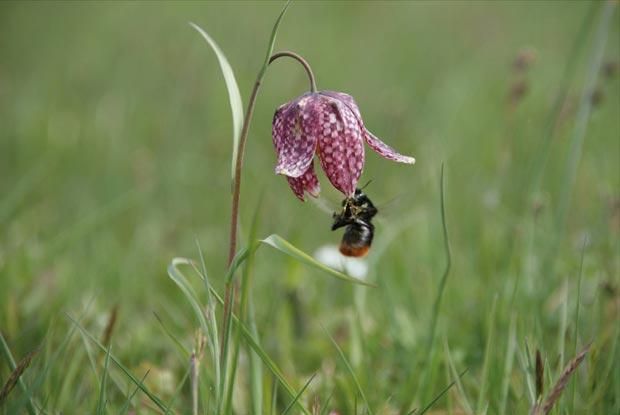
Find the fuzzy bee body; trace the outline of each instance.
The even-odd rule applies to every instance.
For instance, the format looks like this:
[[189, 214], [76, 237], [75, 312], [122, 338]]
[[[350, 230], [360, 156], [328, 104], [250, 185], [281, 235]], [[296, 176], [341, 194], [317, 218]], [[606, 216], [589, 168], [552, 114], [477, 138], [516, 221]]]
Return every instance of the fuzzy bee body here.
[[332, 231], [344, 226], [345, 229], [340, 246], [340, 251], [344, 256], [362, 257], [367, 254], [371, 246], [374, 235], [374, 226], [371, 221], [378, 211], [370, 199], [359, 189], [356, 190], [353, 196], [345, 198], [342, 203], [342, 210], [333, 214], [334, 222], [332, 226]]

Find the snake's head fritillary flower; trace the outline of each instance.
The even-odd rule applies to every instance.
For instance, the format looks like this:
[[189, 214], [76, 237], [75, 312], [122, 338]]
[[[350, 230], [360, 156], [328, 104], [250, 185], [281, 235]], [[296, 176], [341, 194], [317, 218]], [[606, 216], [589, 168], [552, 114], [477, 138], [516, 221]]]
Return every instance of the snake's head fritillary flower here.
[[415, 163], [415, 158], [402, 155], [376, 137], [365, 128], [357, 104], [351, 96], [341, 92], [322, 91], [303, 95], [279, 107], [275, 113], [272, 126], [273, 141], [277, 154], [276, 174], [285, 175], [291, 188], [297, 197], [303, 201], [305, 192], [315, 197], [319, 195], [320, 187], [314, 168], [314, 154], [318, 156], [322, 168], [333, 186], [348, 197], [353, 195], [364, 165], [364, 141], [375, 151], [386, 159], [398, 162], [411, 164]]

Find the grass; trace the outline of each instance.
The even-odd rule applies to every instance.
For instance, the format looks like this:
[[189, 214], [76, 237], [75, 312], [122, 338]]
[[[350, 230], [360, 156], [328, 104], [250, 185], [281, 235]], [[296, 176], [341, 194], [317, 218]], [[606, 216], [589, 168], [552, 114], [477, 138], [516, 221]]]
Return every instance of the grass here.
[[[271, 31], [284, 3], [1, 3], [0, 8], [0, 364], [0, 414], [35, 413], [280, 413], [407, 414], [534, 413], [581, 414], [620, 412], [619, 328], [620, 306], [620, 88], [620, 14], [614, 2], [374, 3], [309, 3], [292, 2], [276, 34]], [[373, 179], [366, 191], [379, 206], [376, 236], [363, 286], [334, 271], [316, 268], [308, 254], [340, 237], [329, 230], [331, 218], [311, 203], [299, 204], [282, 178], [274, 175], [270, 129], [274, 108], [307, 90], [306, 74], [296, 64], [274, 65], [265, 72], [246, 146], [236, 275], [227, 269], [231, 149], [242, 127], [242, 114], [229, 112], [247, 100], [271, 36], [277, 50], [291, 49], [311, 63], [320, 89], [344, 90], [356, 97], [368, 128], [402, 152], [417, 157], [415, 167], [392, 164], [368, 151], [363, 182]], [[223, 292], [229, 281], [235, 301], [224, 331]], [[204, 29], [226, 57], [214, 55], [189, 21]], [[339, 203], [340, 197], [319, 174], [326, 202]], [[232, 68], [224, 83], [220, 66]], [[536, 382], [541, 380], [543, 393], [536, 397]]]

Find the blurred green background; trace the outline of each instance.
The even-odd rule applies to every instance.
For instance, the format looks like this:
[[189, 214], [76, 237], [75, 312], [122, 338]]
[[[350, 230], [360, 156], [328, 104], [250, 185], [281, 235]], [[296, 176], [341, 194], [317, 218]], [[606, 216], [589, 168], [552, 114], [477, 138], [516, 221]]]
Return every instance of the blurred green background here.
[[[603, 5], [586, 2], [294, 2], [280, 26], [275, 50], [295, 50], [311, 63], [319, 88], [343, 91], [355, 96], [368, 128], [395, 148], [418, 159], [413, 167], [387, 162], [368, 149], [363, 181], [373, 180], [367, 192], [382, 209], [368, 278], [379, 285], [367, 292], [357, 342], [348, 323], [361, 311], [352, 306], [359, 291], [262, 247], [257, 254], [253, 295], [259, 332], [266, 349], [299, 389], [311, 372], [332, 373], [339, 357], [320, 326], [325, 325], [349, 354], [375, 408], [398, 408], [410, 391], [403, 390], [420, 368], [432, 306], [445, 264], [439, 205], [439, 171], [445, 162], [447, 219], [453, 258], [438, 324], [437, 365], [426, 401], [452, 379], [444, 361], [444, 344], [449, 343], [458, 369], [471, 368], [463, 380], [465, 392], [476, 398], [482, 390], [489, 414], [500, 412], [505, 349], [512, 340], [522, 354], [526, 339], [545, 353], [554, 374], [573, 349], [558, 346], [594, 341], [603, 356], [617, 339], [620, 211], [620, 83], [616, 72], [620, 53], [620, 23], [618, 10], [613, 14], [603, 59], [606, 70], [596, 74], [596, 90], [566, 222], [557, 226], [560, 194], [567, 181], [565, 166]], [[226, 265], [230, 196], [231, 118], [226, 89], [215, 55], [187, 22], [192, 21], [204, 28], [220, 45], [234, 69], [245, 104], [260, 65], [281, 2], [1, 2], [0, 7], [0, 328], [17, 359], [42, 344], [58, 345], [71, 326], [64, 313], [79, 316], [93, 333], [101, 333], [112, 308], [119, 307], [113, 350], [129, 367], [152, 365], [178, 383], [185, 366], [153, 316], [155, 311], [174, 334], [190, 345], [196, 323], [187, 304], [165, 273], [173, 256], [199, 257], [195, 241], [199, 240], [212, 283], [221, 291]], [[309, 253], [341, 237], [330, 231], [331, 217], [310, 203], [298, 203], [283, 178], [273, 175], [275, 157], [271, 141], [271, 121], [275, 108], [308, 90], [304, 70], [292, 61], [281, 60], [269, 68], [258, 101], [246, 151], [241, 201], [241, 223], [245, 230], [259, 208], [259, 237], [277, 233]], [[82, 414], [96, 399], [97, 383], [83, 380], [80, 365], [65, 377], [60, 363], [47, 372], [42, 388], [50, 409]], [[595, 373], [598, 363], [591, 363], [578, 389], [582, 414], [619, 409], [620, 370], [606, 378]], [[508, 413], [526, 413], [526, 373], [516, 359], [507, 400]], [[579, 329], [572, 326], [577, 294], [577, 280], [584, 236], [589, 240], [584, 256]], [[341, 199], [320, 172], [323, 198], [335, 204]], [[87, 358], [78, 351], [88, 347], [76, 337], [67, 350], [85, 366]], [[332, 405], [348, 413], [346, 392], [337, 392]], [[349, 390], [326, 375], [322, 385], [327, 390]], [[491, 326], [495, 329], [491, 355], [484, 354]], [[547, 139], [551, 142], [544, 169], [539, 157]], [[554, 101], [565, 91], [560, 114], [554, 118]], [[606, 386], [590, 396], [593, 379]], [[342, 383], [350, 382], [345, 369], [336, 367]], [[456, 395], [450, 397], [454, 409], [464, 407]], [[488, 320], [494, 298], [497, 302], [494, 321]], [[11, 372], [3, 360], [0, 381]], [[37, 361], [25, 379], [36, 379]], [[539, 188], [533, 185], [539, 167], [542, 174]], [[180, 413], [187, 413], [185, 398], [179, 400]], [[158, 392], [169, 397], [169, 386], [159, 386]], [[527, 68], [514, 67], [519, 56]]]

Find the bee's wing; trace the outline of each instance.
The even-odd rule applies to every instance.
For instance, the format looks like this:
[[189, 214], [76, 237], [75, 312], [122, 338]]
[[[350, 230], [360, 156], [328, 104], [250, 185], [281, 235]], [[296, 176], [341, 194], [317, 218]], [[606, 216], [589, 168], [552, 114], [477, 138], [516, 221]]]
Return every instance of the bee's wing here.
[[335, 203], [321, 196], [317, 198], [310, 198], [310, 199], [315, 206], [321, 210], [331, 215], [335, 212], [339, 211], [340, 210]]
[[396, 218], [402, 217], [404, 212], [409, 210], [413, 203], [413, 200], [407, 196], [407, 193], [401, 193], [380, 203], [377, 207], [379, 214], [374, 218], [381, 222], [390, 222]]

